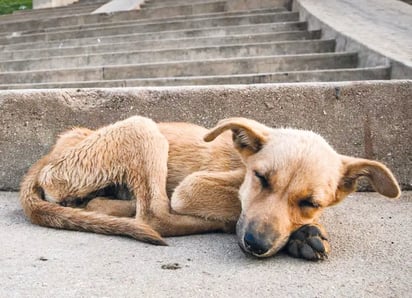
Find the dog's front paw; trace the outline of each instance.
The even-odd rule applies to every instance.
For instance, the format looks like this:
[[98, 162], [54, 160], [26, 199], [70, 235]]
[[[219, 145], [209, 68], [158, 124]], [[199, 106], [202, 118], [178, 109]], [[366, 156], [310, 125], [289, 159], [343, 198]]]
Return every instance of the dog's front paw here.
[[320, 227], [315, 225], [305, 225], [300, 228], [292, 233], [286, 246], [287, 252], [293, 257], [316, 261], [326, 259], [329, 252], [330, 248], [328, 241], [326, 237], [326, 233], [321, 231]]

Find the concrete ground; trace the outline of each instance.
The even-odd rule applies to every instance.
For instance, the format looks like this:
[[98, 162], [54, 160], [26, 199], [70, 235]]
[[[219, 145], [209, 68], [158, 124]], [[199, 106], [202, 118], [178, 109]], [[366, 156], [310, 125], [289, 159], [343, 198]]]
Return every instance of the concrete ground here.
[[0, 266], [0, 297], [235, 297], [249, 297], [253, 295], [267, 297], [410, 297], [412, 270], [412, 192], [405, 192], [400, 200], [392, 201], [375, 194], [358, 193], [350, 197], [340, 205], [327, 209], [323, 221], [328, 230], [333, 250], [328, 260], [316, 263], [294, 259], [283, 254], [262, 261], [245, 256], [238, 247], [234, 235], [218, 234], [200, 235], [167, 239], [170, 247], [155, 247], [126, 238], [44, 228], [30, 224], [25, 218], [19, 205], [17, 193], [0, 192], [0, 235], [1, 243]]

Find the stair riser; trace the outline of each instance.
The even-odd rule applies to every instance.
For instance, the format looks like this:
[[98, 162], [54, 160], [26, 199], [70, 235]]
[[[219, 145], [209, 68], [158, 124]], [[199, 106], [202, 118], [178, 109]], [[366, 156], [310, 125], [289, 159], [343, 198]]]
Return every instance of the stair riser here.
[[130, 66], [118, 67], [109, 67], [104, 69], [104, 74], [103, 78], [106, 80], [118, 79], [141, 78], [174, 77], [184, 76], [225, 75], [231, 75], [249, 73], [263, 73], [268, 72], [291, 71], [314, 69], [349, 68], [355, 67], [357, 62], [356, 56], [347, 55], [341, 56], [333, 56], [311, 57], [313, 56], [289, 57], [263, 58], [231, 60], [225, 61], [220, 60], [216, 61], [207, 61], [167, 65], [141, 65], [137, 67]]
[[222, 77], [198, 78], [189, 79], [177, 78], [173, 78], [150, 80], [117, 80], [107, 81], [85, 82], [69, 82], [26, 85], [0, 85], [0, 89], [29, 89], [52, 88], [98, 88], [121, 87], [135, 87], [158, 86], [174, 86], [197, 85], [213, 85], [236, 84], [282, 83], [287, 82], [315, 82], [322, 81], [326, 82], [339, 81], [344, 81], [381, 80], [387, 80], [390, 76], [390, 72], [389, 68], [384, 68], [380, 69], [369, 69], [341, 70], [322, 72], [324, 71], [317, 71], [301, 73], [282, 73], [258, 75]]
[[[333, 71], [324, 72], [320, 71], [307, 72], [303, 73], [283, 73], [256, 75], [245, 76], [218, 77], [191, 79], [186, 79], [174, 78], [154, 80], [134, 80], [116, 81], [108, 85], [108, 87], [135, 87], [158, 86], [173, 86], [196, 85], [214, 85], [237, 84], [249, 84], [272, 83], [303, 82], [323, 82], [344, 81], [379, 80], [385, 80], [389, 79], [389, 69], [380, 69], [377, 70]], [[95, 86], [95, 84], [90, 84], [89, 86], [85, 85], [84, 88]], [[100, 87], [104, 87], [106, 85], [102, 81]], [[71, 86], [75, 87], [76, 83]]]
[[87, 30], [60, 32], [52, 32], [43, 34], [25, 35], [17, 37], [4, 39], [0, 40], [0, 44], [16, 43], [21, 42], [31, 42], [51, 40], [59, 40], [81, 38], [107, 36], [121, 34], [131, 34], [139, 32], [158, 32], [175, 30], [196, 29], [215, 27], [233, 26], [279, 22], [287, 22], [298, 21], [298, 15], [294, 13], [288, 13], [284, 14], [280, 14], [259, 16], [223, 18], [195, 21], [182, 21], [166, 23], [145, 24], [141, 24], [125, 26], [121, 26], [91, 30]]
[[186, 5], [201, 4], [209, 2], [208, 0], [179, 0], [167, 1], [161, 0], [163, 1], [145, 1], [145, 2], [141, 7], [144, 9], [158, 7], [165, 7], [173, 5]]
[[24, 60], [13, 62], [6, 62], [0, 63], [0, 71], [6, 72], [11, 71], [18, 71], [42, 69], [74, 68], [86, 65], [89, 67], [99, 66], [148, 63], [179, 61], [202, 60], [241, 57], [266, 56], [293, 54], [318, 53], [333, 52], [335, 45], [334, 41], [313, 41], [302, 44], [301, 42], [293, 43], [263, 44], [247, 46], [234, 46], [203, 48], [190, 50], [191, 49], [156, 51], [121, 53], [109, 53], [100, 55], [65, 57], [60, 57], [32, 60]]
[[[189, 14], [182, 16], [177, 16], [166, 18], [144, 18], [139, 15], [139, 19], [125, 20], [118, 21], [114, 22], [104, 22], [91, 24], [87, 25], [87, 30], [94, 29], [101, 29], [109, 27], [117, 26], [146, 24], [147, 23], [151, 24], [156, 23], [166, 23], [182, 21], [186, 22], [211, 19], [214, 18], [220, 18], [247, 17], [255, 15], [269, 14], [280, 13], [289, 13], [284, 10], [277, 10], [271, 9], [273, 10], [246, 11], [242, 12], [225, 12], [202, 14]], [[84, 24], [79, 26], [58, 27], [47, 28], [39, 33], [50, 32], [66, 31], [77, 30], [84, 30]]]
[[100, 6], [99, 5], [93, 4], [88, 4], [90, 5], [85, 5], [73, 7], [60, 7], [43, 9], [23, 10], [19, 10], [15, 11], [11, 14], [3, 15], [0, 16], [0, 21], [13, 20], [28, 18], [35, 18], [49, 16], [55, 16], [64, 15], [82, 12], [85, 13], [90, 13]]
[[[316, 39], [320, 38], [320, 31], [305, 32], [305, 31], [291, 32], [255, 35], [251, 36], [247, 35], [237, 37], [229, 36], [224, 38], [220, 37], [215, 37], [188, 39], [145, 41], [134, 41], [127, 39], [117, 43], [109, 44], [105, 44], [98, 46], [93, 46], [70, 48], [60, 48], [20, 51], [4, 51], [0, 57], [0, 61], [29, 59], [45, 57], [80, 55], [113, 52], [120, 52], [137, 50], [153, 50], [185, 48], [199, 46], [217, 46], [233, 44], [242, 44], [268, 42], [274, 42], [300, 40]], [[57, 46], [52, 43], [51, 46]]]
[[8, 23], [0, 24], [0, 31], [17, 31], [38, 30], [46, 28], [70, 26], [78, 26], [90, 24], [100, 23], [115, 22], [129, 20], [138, 20], [142, 18], [167, 18], [185, 15], [214, 13], [225, 12], [225, 2], [215, 2], [206, 4], [196, 5], [171, 7], [167, 8], [150, 9], [139, 11], [120, 12], [113, 15], [109, 14], [95, 14], [97, 15], [84, 14], [73, 16], [64, 16], [52, 18], [50, 15], [45, 16], [46, 19], [42, 19], [38, 17], [33, 19], [21, 18], [11, 18]]
[[[83, 39], [72, 39], [57, 41], [56, 39], [56, 44], [63, 46], [69, 46], [90, 45], [102, 43], [112, 43], [121, 42], [128, 38], [132, 40], [153, 40], [176, 39], [183, 38], [206, 37], [228, 36], [242, 34], [256, 34], [274, 32], [305, 30], [308, 25], [304, 22], [293, 22], [291, 23], [281, 23], [240, 26], [223, 27], [202, 29], [158, 32], [155, 34], [151, 33], [125, 34], [118, 36], [108, 36], [106, 37], [100, 36]], [[43, 48], [45, 42], [54, 40], [47, 39], [45, 35], [40, 35], [35, 38], [20, 39], [21, 44], [13, 45], [13, 41], [5, 39], [0, 39], [0, 44], [5, 43], [3, 50], [24, 49]]]
[[67, 6], [63, 6], [52, 8], [44, 8], [29, 10], [20, 10], [14, 11], [12, 15], [17, 17], [20, 16], [41, 16], [49, 14], [56, 14], [64, 12], [69, 12], [73, 11], [82, 10], [86, 11], [95, 10], [97, 6], [98, 7], [102, 5], [101, 4], [91, 3], [89, 4], [73, 5]]
[[348, 54], [340, 55], [329, 55], [325, 54], [320, 56], [318, 55], [294, 56], [259, 58], [247, 59], [204, 61], [199, 62], [177, 63], [137, 65], [129, 66], [116, 66], [88, 69], [66, 69], [50, 71], [44, 71], [5, 73], [0, 73], [0, 81], [4, 84], [12, 84], [30, 82], [42, 83], [43, 82], [86, 81], [113, 80], [139, 78], [175, 77], [182, 76], [229, 75], [251, 73], [257, 73], [319, 69], [349, 68], [356, 67], [357, 61], [357, 56]]
[[[151, 0], [149, 1], [145, 1], [144, 5], [143, 3], [143, 8], [147, 8], [167, 6], [174, 5], [197, 4], [206, 2], [211, 0], [172, 0], [174, 1], [161, 0], [155, 1]], [[244, 0], [231, 0], [227, 1], [229, 7], [237, 10], [241, 8], [245, 8], [253, 7], [253, 6], [251, 2], [256, 2], [254, 1]], [[276, 7], [284, 6], [290, 1], [284, 0], [270, 0], [270, 6], [266, 3], [267, 4], [263, 6], [267, 6]], [[260, 1], [255, 1], [257, 2], [259, 3]]]

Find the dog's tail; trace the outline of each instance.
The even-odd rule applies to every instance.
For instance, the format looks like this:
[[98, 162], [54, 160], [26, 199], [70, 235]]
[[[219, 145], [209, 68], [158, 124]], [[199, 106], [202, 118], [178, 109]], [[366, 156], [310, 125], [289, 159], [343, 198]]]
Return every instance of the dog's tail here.
[[47, 162], [47, 156], [33, 165], [22, 181], [20, 189], [20, 201], [26, 215], [32, 223], [42, 226], [64, 229], [93, 232], [103, 234], [108, 234], [129, 236], [141, 241], [157, 245], [167, 245], [160, 235], [152, 228], [147, 224], [137, 219], [116, 217], [82, 210], [82, 209], [68, 208], [42, 200], [42, 191], [37, 182], [37, 178], [40, 171]]

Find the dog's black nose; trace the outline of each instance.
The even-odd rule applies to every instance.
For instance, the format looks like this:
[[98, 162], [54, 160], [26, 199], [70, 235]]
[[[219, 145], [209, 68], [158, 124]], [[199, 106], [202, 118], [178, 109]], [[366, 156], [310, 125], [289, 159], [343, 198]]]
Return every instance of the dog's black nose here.
[[252, 233], [247, 232], [244, 236], [244, 244], [247, 251], [256, 255], [262, 255], [266, 253], [270, 248], [270, 247], [266, 242], [266, 241], [257, 237]]

